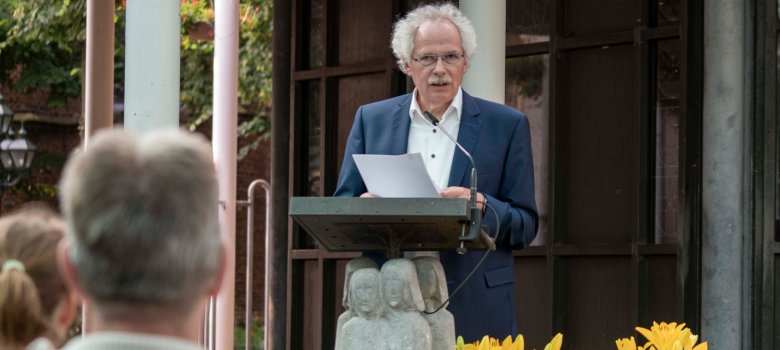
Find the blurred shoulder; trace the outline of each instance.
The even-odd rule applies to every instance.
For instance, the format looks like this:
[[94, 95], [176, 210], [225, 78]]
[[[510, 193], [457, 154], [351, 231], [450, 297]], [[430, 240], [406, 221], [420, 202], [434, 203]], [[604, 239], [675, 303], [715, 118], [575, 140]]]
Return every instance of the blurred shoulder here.
[[36, 339], [27, 346], [25, 350], [52, 350], [56, 349], [53, 345], [49, 340], [50, 339], [43, 337], [41, 337]]

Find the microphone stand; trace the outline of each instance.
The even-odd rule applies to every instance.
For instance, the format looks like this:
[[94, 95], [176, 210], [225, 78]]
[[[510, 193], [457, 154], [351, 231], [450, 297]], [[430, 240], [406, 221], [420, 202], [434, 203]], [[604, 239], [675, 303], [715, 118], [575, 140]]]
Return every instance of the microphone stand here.
[[480, 209], [476, 206], [477, 192], [477, 174], [476, 165], [471, 155], [455, 138], [439, 125], [439, 121], [434, 115], [427, 111], [422, 112], [430, 123], [441, 131], [459, 148], [462, 153], [466, 155], [472, 166], [470, 177], [469, 219], [469, 231], [467, 235], [462, 232], [460, 239], [460, 246], [455, 250], [459, 254], [465, 254], [467, 250], [464, 245], [465, 241], [475, 241], [479, 236], [481, 225], [482, 214]]

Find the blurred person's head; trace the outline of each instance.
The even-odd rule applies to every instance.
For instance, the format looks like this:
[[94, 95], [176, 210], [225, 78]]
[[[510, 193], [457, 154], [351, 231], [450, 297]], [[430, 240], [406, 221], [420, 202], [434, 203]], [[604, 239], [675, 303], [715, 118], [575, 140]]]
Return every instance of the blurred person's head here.
[[68, 226], [68, 234], [60, 256], [65, 275], [95, 312], [94, 330], [121, 330], [159, 333], [162, 327], [169, 334], [192, 336], [196, 332], [201, 309], [209, 295], [214, 295], [218, 289], [224, 267], [224, 252], [218, 226], [218, 192], [216, 175], [209, 145], [203, 137], [178, 130], [151, 131], [137, 140], [122, 131], [102, 131], [95, 136], [88, 149], [74, 154], [67, 163], [60, 185], [61, 206]]
[[0, 296], [0, 349], [23, 349], [36, 338], [45, 337], [55, 346], [59, 347], [66, 339], [68, 329], [76, 314], [76, 298], [68, 290], [58, 271], [56, 260], [57, 246], [64, 234], [65, 226], [61, 218], [55, 213], [43, 205], [27, 206], [20, 211], [0, 217]]

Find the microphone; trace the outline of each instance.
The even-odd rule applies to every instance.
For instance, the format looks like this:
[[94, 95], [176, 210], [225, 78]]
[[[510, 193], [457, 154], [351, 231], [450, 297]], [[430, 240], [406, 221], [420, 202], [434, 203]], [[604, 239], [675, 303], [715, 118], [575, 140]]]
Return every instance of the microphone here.
[[468, 235], [461, 235], [460, 239], [461, 243], [460, 247], [455, 250], [460, 254], [464, 254], [467, 250], [464, 246], [464, 241], [475, 241], [479, 236], [481, 225], [481, 210], [476, 206], [477, 192], [477, 172], [476, 165], [471, 155], [455, 138], [439, 125], [439, 120], [431, 113], [425, 110], [423, 114], [430, 123], [441, 131], [453, 142], [468, 159], [472, 165], [470, 180], [470, 197], [469, 202], [470, 214], [469, 231]]

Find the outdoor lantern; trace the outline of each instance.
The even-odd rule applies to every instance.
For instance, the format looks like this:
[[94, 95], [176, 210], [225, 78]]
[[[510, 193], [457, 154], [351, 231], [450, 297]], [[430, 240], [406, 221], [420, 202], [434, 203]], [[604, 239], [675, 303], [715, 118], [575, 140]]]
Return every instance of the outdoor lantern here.
[[8, 107], [3, 103], [3, 98], [1, 93], [0, 95], [0, 134], [6, 135], [12, 123], [14, 116], [14, 112]]
[[15, 139], [13, 136], [13, 131], [9, 131], [7, 138], [0, 142], [0, 162], [2, 165], [3, 169], [7, 171], [22, 172], [29, 170], [36, 148], [37, 147], [27, 139], [27, 133], [22, 125]]
[[23, 124], [16, 135], [12, 128], [14, 114], [12, 110], [3, 104], [3, 99], [0, 93], [0, 197], [5, 189], [14, 185], [21, 179], [22, 175], [30, 169], [36, 148], [27, 138], [27, 134]]

